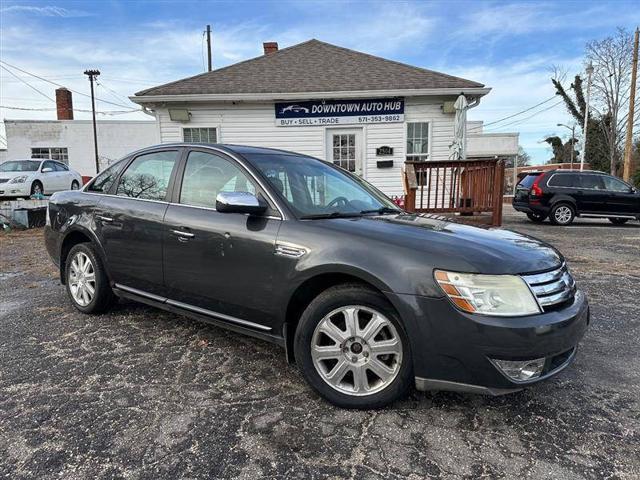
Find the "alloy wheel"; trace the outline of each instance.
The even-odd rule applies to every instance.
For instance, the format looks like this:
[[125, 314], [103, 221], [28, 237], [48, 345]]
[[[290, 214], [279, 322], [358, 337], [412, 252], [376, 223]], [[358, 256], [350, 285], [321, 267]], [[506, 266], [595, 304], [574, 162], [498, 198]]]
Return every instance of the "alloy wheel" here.
[[323, 317], [316, 327], [311, 342], [311, 355], [315, 369], [325, 382], [339, 392], [359, 396], [368, 395], [381, 391], [393, 382], [400, 370], [403, 354], [402, 342], [397, 330], [391, 321], [379, 312], [371, 308], [358, 305], [339, 307]]
[[83, 252], [78, 252], [73, 259], [70, 266], [69, 279], [68, 279], [72, 297], [76, 303], [81, 306], [87, 306], [93, 299], [96, 289], [95, 269], [89, 257]]
[[559, 206], [555, 211], [554, 216], [556, 221], [560, 224], [564, 224], [568, 223], [571, 219], [572, 215], [572, 210], [567, 206]]

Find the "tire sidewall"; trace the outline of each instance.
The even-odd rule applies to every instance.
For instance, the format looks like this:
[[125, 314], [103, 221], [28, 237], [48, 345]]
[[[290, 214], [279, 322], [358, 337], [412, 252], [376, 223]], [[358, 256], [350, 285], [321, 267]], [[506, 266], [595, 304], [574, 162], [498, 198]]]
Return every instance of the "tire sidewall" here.
[[[304, 312], [297, 327], [294, 342], [294, 352], [297, 363], [304, 377], [314, 390], [330, 402], [341, 407], [359, 409], [378, 408], [390, 403], [406, 394], [413, 379], [412, 357], [409, 340], [403, 325], [394, 309], [382, 295], [368, 288], [359, 286], [332, 287], [322, 293], [311, 302]], [[327, 384], [317, 371], [313, 363], [310, 350], [313, 335], [316, 327], [326, 314], [336, 309], [348, 305], [361, 305], [375, 310], [384, 315], [394, 325], [402, 343], [402, 361], [399, 372], [391, 384], [381, 391], [365, 396], [353, 396], [337, 391]]]
[[[80, 187], [79, 182], [75, 180], [73, 180], [71, 186], [71, 190], [78, 190]], [[73, 187], [75, 186], [76, 188]]]
[[[93, 313], [101, 310], [105, 301], [105, 295], [108, 295], [107, 289], [109, 291], [108, 281], [103, 269], [102, 264], [96, 252], [90, 243], [81, 243], [76, 245], [72, 248], [67, 256], [65, 264], [65, 284], [68, 295], [74, 307], [78, 310], [84, 313]], [[70, 284], [70, 273], [72, 260], [80, 252], [84, 253], [90, 260], [93, 266], [96, 284], [95, 289], [95, 293], [91, 301], [85, 306], [80, 305], [76, 302], [71, 293]]]
[[[553, 206], [550, 213], [549, 218], [551, 222], [555, 225], [566, 226], [571, 224], [575, 218], [576, 211], [574, 207], [568, 203], [559, 203]], [[557, 222], [555, 215], [557, 210], [562, 207], [566, 207], [570, 209], [571, 213], [571, 217], [568, 222], [564, 223]]]
[[39, 181], [37, 180], [32, 183], [30, 193], [31, 191], [31, 195], [33, 195], [36, 193], [35, 189], [36, 185], [39, 185], [40, 187], [40, 194], [43, 195], [44, 195], [44, 189], [42, 183]]

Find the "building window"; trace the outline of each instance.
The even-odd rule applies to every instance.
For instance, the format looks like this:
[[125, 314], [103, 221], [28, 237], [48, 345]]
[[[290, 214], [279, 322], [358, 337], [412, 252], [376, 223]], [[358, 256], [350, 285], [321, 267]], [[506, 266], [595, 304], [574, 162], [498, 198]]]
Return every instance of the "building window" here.
[[184, 142], [191, 143], [217, 143], [217, 133], [215, 128], [205, 127], [207, 128], [183, 128], [183, 138]]
[[48, 159], [60, 161], [68, 165], [68, 148], [52, 147], [35, 147], [31, 149], [31, 157], [38, 159]]
[[407, 161], [424, 161], [429, 159], [429, 123], [423, 122], [418, 123], [407, 123]]
[[356, 168], [356, 148], [355, 144], [356, 136], [355, 134], [333, 134], [333, 145], [332, 162], [336, 165], [351, 172], [355, 172]]

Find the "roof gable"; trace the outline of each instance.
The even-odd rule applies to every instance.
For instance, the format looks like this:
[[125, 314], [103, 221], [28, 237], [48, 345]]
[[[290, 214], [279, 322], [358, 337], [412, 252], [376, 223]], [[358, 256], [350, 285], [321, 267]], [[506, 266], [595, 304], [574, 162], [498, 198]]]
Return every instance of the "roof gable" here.
[[381, 90], [404, 90], [438, 88], [480, 88], [485, 86], [476, 82], [378, 57], [312, 39], [308, 41], [280, 50], [275, 53], [258, 57], [216, 70], [137, 92], [136, 96], [212, 94], [237, 94], [352, 91]]

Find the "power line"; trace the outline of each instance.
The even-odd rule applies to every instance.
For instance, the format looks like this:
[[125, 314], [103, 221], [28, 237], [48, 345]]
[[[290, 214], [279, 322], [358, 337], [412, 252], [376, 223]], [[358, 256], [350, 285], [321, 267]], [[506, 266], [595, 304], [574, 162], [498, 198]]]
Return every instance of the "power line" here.
[[469, 129], [469, 132], [473, 132], [475, 130], [482, 130], [488, 126], [493, 125], [517, 116], [532, 110], [556, 98], [555, 95], [537, 104], [515, 113], [497, 120], [484, 124], [480, 126]]
[[[0, 105], [0, 108], [8, 109], [12, 110], [31, 111], [56, 111], [56, 108], [33, 108], [10, 106], [4, 105]], [[131, 113], [138, 112], [142, 110], [136, 109], [130, 109], [132, 110], [112, 111], [96, 111], [97, 114], [110, 115], [115, 115]], [[74, 108], [73, 112], [91, 113], [93, 110], [85, 109], [80, 109]]]
[[101, 81], [96, 80], [96, 84], [100, 86], [109, 92], [114, 98], [118, 100], [122, 100], [124, 99], [125, 101], [130, 102], [130, 100], [124, 97], [120, 94], [108, 87]]
[[544, 112], [550, 110], [563, 103], [563, 100], [560, 100], [560, 101], [546, 108], [536, 112], [533, 114], [525, 118], [516, 120], [516, 121], [501, 125], [492, 128], [491, 130], [499, 129], [510, 125], [519, 124]]
[[[27, 71], [8, 63], [8, 62], [0, 60], [0, 63], [2, 63], [21, 72], [44, 81], [62, 88], [67, 88], [62, 85]], [[104, 103], [125, 108], [129, 108], [129, 106], [116, 103], [112, 102], [96, 97], [95, 99]], [[85, 97], [90, 98], [92, 97], [87, 94], [68, 88], [68, 90]], [[6, 67], [2, 67], [6, 70], [9, 71]]]
[[4, 66], [0, 65], [1, 68], [6, 71], [11, 75], [41, 95], [45, 97], [49, 100], [55, 103], [55, 100], [46, 94], [30, 84], [16, 75], [10, 70]]

